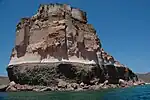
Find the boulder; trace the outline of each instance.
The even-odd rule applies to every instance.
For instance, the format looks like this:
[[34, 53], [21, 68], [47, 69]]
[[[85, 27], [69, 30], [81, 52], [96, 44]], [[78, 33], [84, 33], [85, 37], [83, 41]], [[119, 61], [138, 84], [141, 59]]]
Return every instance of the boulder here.
[[88, 88], [91, 90], [100, 90], [102, 87], [102, 85], [93, 85]]
[[99, 79], [95, 78], [94, 79], [90, 81], [90, 84], [94, 85], [95, 83], [97, 85], [99, 83]]
[[40, 89], [36, 89], [38, 88], [32, 90], [35, 92], [40, 92]]
[[74, 90], [74, 89], [70, 83], [69, 85], [68, 83], [67, 88], [66, 90], [70, 91]]
[[5, 90], [8, 92], [17, 92], [18, 90], [14, 87], [10, 87]]
[[46, 87], [44, 88], [38, 91], [41, 91], [39, 92], [47, 91], [51, 91], [52, 90], [51, 87]]
[[6, 90], [7, 91], [17, 91], [17, 89], [15, 87], [16, 83], [13, 81], [11, 81], [8, 86]]
[[87, 22], [86, 16], [85, 12], [84, 12], [79, 9], [72, 9], [72, 13], [71, 11], [72, 15], [72, 17], [82, 22]]
[[12, 80], [9, 84], [10, 87], [15, 86], [17, 84], [13, 81]]
[[121, 79], [119, 79], [119, 84], [125, 84], [125, 80]]
[[117, 88], [117, 85], [115, 84], [109, 84], [110, 88]]
[[71, 86], [75, 89], [77, 89], [79, 86], [80, 85], [76, 83], [72, 83]]
[[107, 81], [106, 79], [103, 84], [103, 86], [106, 85], [110, 84], [109, 83], [108, 79]]
[[102, 89], [108, 89], [110, 87], [107, 85], [105, 86], [103, 86]]
[[85, 89], [81, 88], [78, 88], [74, 91], [83, 91]]
[[84, 87], [82, 86], [86, 85], [82, 82], [81, 84], [80, 82], [80, 86]]
[[58, 84], [58, 88], [66, 88], [67, 87], [67, 83], [64, 81], [60, 81]]
[[82, 88], [85, 89], [89, 89], [90, 86], [88, 85], [89, 86], [86, 85]]

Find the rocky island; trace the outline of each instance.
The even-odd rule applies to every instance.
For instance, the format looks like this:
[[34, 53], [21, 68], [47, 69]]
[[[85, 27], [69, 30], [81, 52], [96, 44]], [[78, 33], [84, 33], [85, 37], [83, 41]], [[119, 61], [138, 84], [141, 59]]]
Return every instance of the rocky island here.
[[8, 76], [11, 83], [5, 87], [4, 91], [60, 91], [73, 90], [77, 91], [84, 90], [96, 90], [100, 89], [109, 88], [126, 87], [135, 85], [144, 84], [144, 82], [139, 81], [137, 75], [130, 69], [118, 61], [104, 50], [96, 32], [92, 25], [88, 23], [86, 13], [78, 8], [74, 8], [69, 5], [63, 4], [45, 4], [40, 6], [36, 14], [29, 18], [22, 18], [18, 24], [16, 28], [16, 38], [15, 45], [12, 51], [9, 64], [7, 68]]

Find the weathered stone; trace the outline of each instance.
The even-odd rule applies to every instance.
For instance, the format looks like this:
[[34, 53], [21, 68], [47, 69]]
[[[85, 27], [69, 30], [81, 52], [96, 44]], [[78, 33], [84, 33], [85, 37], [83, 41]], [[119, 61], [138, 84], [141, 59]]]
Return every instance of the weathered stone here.
[[79, 9], [72, 9], [72, 13], [71, 11], [72, 15], [72, 17], [82, 22], [87, 22], [86, 17], [86, 13], [82, 11]]
[[91, 83], [89, 84], [96, 84], [96, 86], [99, 82], [99, 79], [95, 78], [89, 82]]
[[82, 81], [82, 83], [80, 83], [80, 86], [84, 86], [85, 85]]
[[91, 90], [100, 90], [103, 86], [103, 84], [99, 85], [101, 84], [97, 85], [93, 85], [88, 88]]
[[54, 91], [58, 90], [58, 87], [56, 85], [55, 87], [51, 87], [51, 90]]
[[117, 85], [115, 84], [109, 84], [110, 88], [117, 88]]
[[17, 91], [17, 89], [15, 87], [16, 83], [13, 81], [11, 81], [8, 86], [6, 90], [7, 91]]
[[123, 79], [119, 79], [119, 83], [121, 84], [125, 84], [125, 81]]
[[83, 89], [89, 89], [90, 86], [84, 86]]
[[78, 88], [74, 91], [83, 91], [83, 88]]
[[15, 87], [11, 86], [13, 87], [9, 87], [5, 90], [9, 92], [14, 92], [18, 91]]
[[46, 87], [42, 89], [41, 88], [40, 92], [45, 91], [51, 91], [52, 90], [51, 87]]
[[33, 91], [38, 92], [40, 92], [40, 89], [33, 89]]
[[107, 80], [102, 84], [104, 85], [108, 85], [109, 81]]
[[[73, 89], [78, 89], [80, 86], [86, 88], [84, 84], [91, 85], [98, 85], [100, 82], [105, 84], [103, 85], [112, 84], [118, 84], [119, 79], [129, 80], [133, 80], [133, 78], [137, 76], [128, 68], [121, 64], [112, 56], [106, 52], [104, 50], [93, 26], [87, 23], [86, 13], [79, 9], [70, 7], [69, 5], [63, 4], [51, 4], [47, 5], [41, 5], [38, 10], [37, 14], [33, 15], [31, 18], [25, 18], [21, 19], [21, 20], [17, 26], [16, 31], [16, 42], [11, 55], [9, 64], [7, 70], [10, 81], [14, 81], [10, 87], [13, 87], [15, 84], [15, 82], [20, 84], [41, 85], [47, 86], [58, 87], [51, 90], [65, 90], [68, 87], [69, 91]], [[22, 86], [18, 85], [16, 88], [20, 90], [24, 90], [29, 86]], [[66, 84], [67, 82], [71, 84], [72, 88]], [[82, 83], [80, 84], [73, 84], [71, 83]], [[35, 89], [35, 91], [40, 91], [40, 89], [38, 90]], [[59, 81], [63, 79], [65, 81]], [[30, 88], [27, 90], [31, 90]]]
[[65, 81], [61, 81], [58, 83], [58, 87], [61, 88], [66, 88], [67, 84]]
[[68, 83], [67, 88], [66, 90], [70, 91], [74, 90], [74, 89], [70, 83], [69, 85]]
[[108, 89], [110, 87], [106, 85], [107, 86], [102, 87], [102, 89]]
[[72, 83], [71, 86], [75, 89], [76, 89], [80, 86], [76, 83]]
[[9, 83], [9, 85], [10, 87], [15, 85], [17, 84], [13, 81]]
[[102, 86], [100, 85], [95, 85], [94, 90], [98, 90], [101, 89]]

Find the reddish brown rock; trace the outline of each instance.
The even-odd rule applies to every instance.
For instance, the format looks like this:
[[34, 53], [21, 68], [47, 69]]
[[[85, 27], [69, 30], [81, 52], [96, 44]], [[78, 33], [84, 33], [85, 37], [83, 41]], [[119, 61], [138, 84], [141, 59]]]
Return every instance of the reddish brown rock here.
[[[116, 61], [114, 57], [105, 52], [102, 48], [100, 40], [97, 35], [95, 30], [92, 25], [87, 23], [87, 18], [85, 12], [79, 9], [70, 7], [69, 5], [63, 4], [51, 4], [47, 5], [41, 5], [38, 10], [36, 14], [29, 18], [23, 18], [18, 24], [16, 30], [16, 39], [15, 46], [12, 51], [11, 57], [10, 58], [10, 62], [7, 69], [9, 78], [10, 80], [20, 84], [41, 85], [46, 85], [55, 87], [60, 83], [59, 79], [66, 81], [69, 83], [78, 83], [91, 84], [91, 80], [98, 79], [92, 84], [97, 84], [106, 80], [110, 83], [117, 83], [119, 79], [131, 80], [136, 76], [130, 69], [127, 73], [125, 70], [125, 66]], [[26, 87], [24, 87], [16, 86], [22, 89]], [[67, 87], [67, 85], [64, 86]]]

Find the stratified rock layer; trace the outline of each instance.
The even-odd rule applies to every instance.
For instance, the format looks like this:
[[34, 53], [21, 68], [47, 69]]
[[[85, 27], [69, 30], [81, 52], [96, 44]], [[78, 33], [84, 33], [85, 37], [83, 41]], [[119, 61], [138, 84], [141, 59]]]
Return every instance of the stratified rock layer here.
[[129, 80], [133, 80], [136, 76], [130, 69], [125, 67], [117, 61], [111, 56], [103, 50], [99, 39], [97, 35], [95, 30], [92, 25], [87, 23], [86, 13], [79, 9], [70, 7], [69, 5], [61, 4], [51, 4], [47, 5], [41, 5], [38, 11], [35, 15], [30, 18], [23, 18], [17, 26], [16, 33], [16, 41], [15, 46], [12, 51], [10, 62], [7, 69], [9, 78], [11, 81], [15, 81], [16, 83], [38, 85], [38, 84], [45, 85], [57, 85], [61, 79], [70, 82], [74, 82], [78, 83], [83, 82], [87, 84], [94, 84], [92, 83], [95, 79], [99, 82], [103, 82], [107, 80], [111, 83], [118, 83], [119, 79]]

